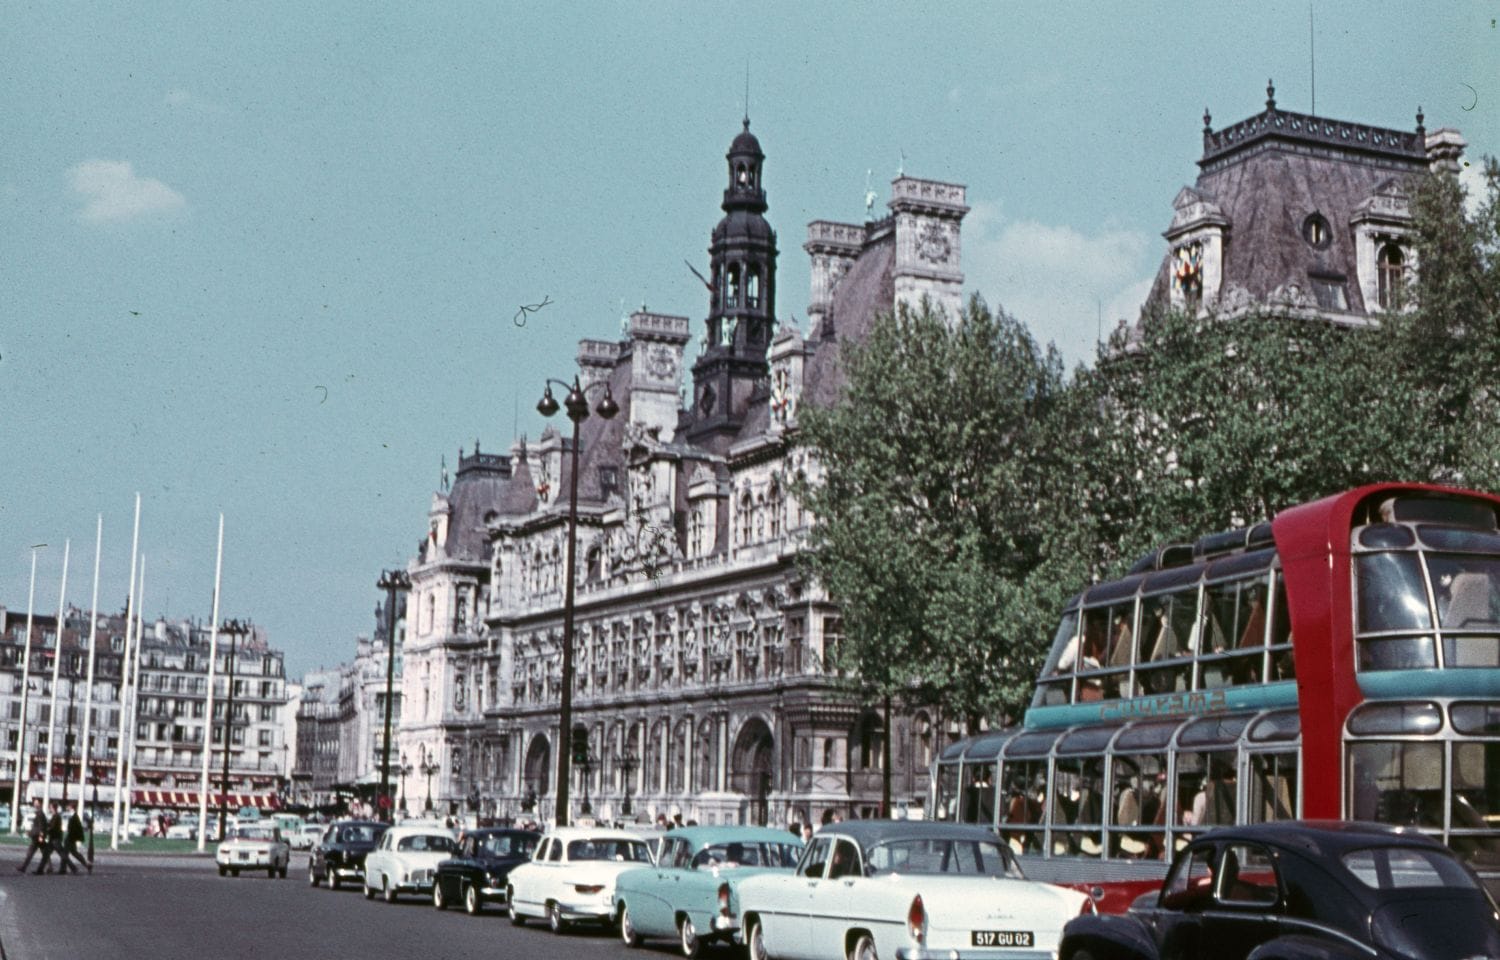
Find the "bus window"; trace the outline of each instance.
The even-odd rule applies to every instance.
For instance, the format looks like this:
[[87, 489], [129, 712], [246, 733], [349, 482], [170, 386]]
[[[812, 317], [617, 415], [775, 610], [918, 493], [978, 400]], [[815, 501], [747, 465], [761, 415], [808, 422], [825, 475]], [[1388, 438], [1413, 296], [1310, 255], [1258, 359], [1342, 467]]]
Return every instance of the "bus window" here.
[[1096, 857], [1102, 855], [1103, 801], [1101, 794], [1104, 781], [1104, 759], [1101, 755], [1057, 758], [1052, 786], [1055, 805], [1053, 812], [1053, 854], [1067, 853]]
[[1348, 744], [1349, 782], [1349, 814], [1354, 819], [1438, 829], [1442, 828], [1443, 748], [1442, 742], [1392, 741], [1355, 741]]
[[1075, 667], [1080, 675], [1075, 701], [1086, 702], [1118, 698], [1118, 676], [1106, 677], [1102, 675], [1107, 666], [1111, 626], [1118, 617], [1119, 607], [1106, 607], [1084, 610], [1082, 636], [1082, 654]]
[[1357, 630], [1361, 633], [1394, 631], [1431, 630], [1432, 622], [1417, 556], [1411, 553], [1370, 553], [1356, 557]]
[[1043, 758], [1006, 762], [1004, 768], [1007, 785], [1006, 801], [1001, 813], [1003, 827], [1002, 836], [1016, 853], [1039, 853], [1042, 848], [1042, 820], [1047, 784], [1047, 761]]
[[1236, 821], [1236, 803], [1235, 750], [1196, 753], [1180, 752], [1177, 757], [1178, 785], [1177, 803], [1178, 813], [1177, 825], [1192, 827], [1216, 825], [1233, 825]]
[[1268, 653], [1270, 661], [1267, 680], [1274, 681], [1295, 680], [1295, 669], [1289, 611], [1284, 576], [1278, 571], [1275, 576], [1275, 591], [1273, 597]]
[[1078, 611], [1072, 610], [1065, 614], [1054, 636], [1052, 651], [1037, 686], [1034, 705], [1039, 706], [1065, 704], [1071, 702], [1074, 667], [1074, 663], [1077, 658], [1078, 628]]
[[1483, 557], [1432, 554], [1427, 557], [1443, 636], [1444, 666], [1449, 667], [1500, 667], [1500, 560]]
[[1165, 814], [1159, 789], [1165, 780], [1164, 759], [1159, 755], [1139, 755], [1135, 756], [1115, 756], [1113, 762], [1113, 795], [1111, 807], [1111, 855], [1116, 857], [1150, 859], [1159, 857], [1164, 847], [1162, 837]]
[[1246, 812], [1246, 822], [1255, 823], [1297, 819], [1298, 761], [1296, 751], [1280, 753], [1255, 753], [1249, 757], [1250, 782], [1248, 786], [1248, 808]]
[[957, 810], [959, 763], [942, 763], [938, 765], [935, 787], [937, 793], [935, 807], [937, 819], [951, 820], [955, 818]]
[[995, 823], [994, 799], [995, 795], [994, 781], [995, 763], [966, 763], [964, 770], [965, 783], [960, 811], [959, 820], [966, 823], [979, 823], [987, 826]]
[[1254, 581], [1234, 581], [1212, 585], [1205, 589], [1205, 648], [1200, 651], [1200, 688], [1213, 688], [1258, 682], [1262, 673], [1266, 640], [1266, 587], [1262, 576]]
[[1191, 590], [1146, 598], [1143, 602], [1142, 622], [1136, 676], [1137, 685], [1142, 693], [1160, 694], [1187, 690], [1190, 680], [1189, 644], [1196, 636], [1197, 590]]
[[1455, 742], [1453, 749], [1449, 845], [1473, 866], [1493, 868], [1500, 865], [1500, 837], [1496, 836], [1491, 824], [1500, 818], [1500, 741]]

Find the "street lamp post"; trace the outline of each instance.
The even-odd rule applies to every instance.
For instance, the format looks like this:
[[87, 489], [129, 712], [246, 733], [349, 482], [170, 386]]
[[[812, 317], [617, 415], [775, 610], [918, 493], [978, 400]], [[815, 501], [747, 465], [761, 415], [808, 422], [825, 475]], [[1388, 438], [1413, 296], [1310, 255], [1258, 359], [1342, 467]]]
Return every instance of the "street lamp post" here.
[[400, 776], [400, 790], [399, 811], [404, 818], [407, 812], [407, 807], [405, 789], [405, 778], [412, 773], [413, 769], [406, 759], [406, 756], [403, 751], [400, 755], [400, 763], [398, 768], [398, 772]]
[[389, 778], [391, 759], [391, 745], [395, 643], [395, 612], [397, 592], [409, 590], [411, 586], [410, 576], [403, 570], [384, 570], [377, 583], [378, 588], [385, 590], [387, 594], [386, 612], [387, 664], [384, 722], [383, 757], [381, 768], [381, 780], [380, 797], [385, 809], [385, 819], [393, 822], [393, 813], [390, 809]]
[[618, 763], [624, 779], [624, 799], [620, 809], [623, 817], [630, 817], [633, 813], [631, 799], [632, 801], [633, 775], [638, 765], [638, 759], [628, 748]]
[[576, 761], [583, 774], [584, 795], [580, 810], [582, 816], [588, 816], [592, 814], [592, 809], [590, 801], [590, 786], [591, 774], [595, 764], [594, 758], [585, 747]]
[[564, 827], [569, 821], [569, 780], [571, 772], [572, 700], [574, 680], [574, 601], [577, 571], [576, 562], [579, 426], [590, 414], [585, 394], [587, 390], [602, 385], [606, 393], [593, 412], [607, 421], [620, 412], [607, 381], [599, 381], [584, 389], [575, 375], [572, 385], [548, 377], [544, 387], [544, 395], [536, 409], [545, 417], [552, 417], [560, 408], [551, 391], [552, 383], [568, 389], [563, 405], [573, 425], [570, 479], [570, 495], [568, 519], [567, 570], [565, 589], [558, 761], [555, 824]]
[[74, 741], [73, 724], [76, 683], [79, 678], [73, 665], [70, 661], [64, 675], [69, 683], [69, 693], [67, 711], [67, 720], [65, 736], [65, 748], [62, 804], [65, 809], [68, 804], [68, 791], [71, 778], [71, 770]]
[[219, 811], [218, 836], [224, 839], [229, 801], [229, 787], [230, 755], [232, 742], [235, 671], [237, 656], [237, 636], [249, 633], [249, 625], [236, 619], [229, 619], [220, 629], [230, 637], [230, 649], [228, 661], [224, 729], [224, 744], [221, 783], [221, 799]]
[[419, 768], [426, 778], [426, 791], [425, 812], [429, 814], [433, 812], [432, 790], [431, 785], [433, 775], [441, 769], [439, 764], [424, 758], [420, 763]]

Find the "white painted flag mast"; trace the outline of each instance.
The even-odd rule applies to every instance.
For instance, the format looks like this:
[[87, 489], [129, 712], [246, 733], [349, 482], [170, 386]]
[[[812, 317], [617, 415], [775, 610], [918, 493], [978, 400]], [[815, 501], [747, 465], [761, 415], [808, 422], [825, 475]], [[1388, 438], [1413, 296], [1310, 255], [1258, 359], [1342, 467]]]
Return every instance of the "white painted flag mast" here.
[[[102, 546], [102, 513], [97, 518], [96, 539], [96, 552], [94, 565], [90, 628], [87, 650], [86, 693], [82, 718], [82, 761], [80, 768], [78, 791], [80, 808], [86, 804], [85, 786], [89, 778], [91, 757], [91, 716], [95, 677], [100, 561]], [[98, 815], [96, 810], [90, 816]]]
[[130, 719], [128, 728], [129, 748], [126, 766], [124, 807], [127, 827], [124, 840], [129, 843], [128, 826], [129, 816], [133, 806], [134, 785], [136, 781], [136, 765], [138, 740], [140, 663], [143, 640], [143, 601], [146, 566], [146, 557], [143, 553], [140, 560], [140, 573], [136, 602], [136, 641], [130, 669], [130, 694], [128, 714]]
[[70, 540], [65, 540], [65, 547], [59, 595], [59, 603], [54, 642], [54, 653], [47, 727], [48, 737], [43, 795], [47, 804], [52, 803], [51, 790], [55, 738], [53, 734], [56, 724], [59, 687], [60, 665], [64, 654], [63, 643], [66, 620], [66, 592], [70, 553]]
[[26, 630], [22, 656], [23, 664], [20, 711], [20, 727], [14, 767], [15, 771], [12, 800], [12, 834], [18, 834], [21, 830], [21, 793], [30, 678], [29, 673], [36, 569], [37, 551], [42, 545], [32, 546], [31, 576], [28, 596]]
[[118, 850], [120, 832], [121, 792], [123, 769], [126, 715], [124, 707], [131, 640], [139, 539], [140, 513], [140, 494], [137, 492], [132, 540], [130, 575], [127, 594], [125, 646], [120, 673], [119, 702], [121, 706], [116, 750], [115, 787], [112, 807], [111, 850]]
[[[205, 850], [207, 831], [207, 811], [209, 788], [209, 775], [214, 709], [217, 656], [217, 638], [220, 610], [220, 596], [224, 526], [224, 518], [221, 512], [219, 523], [212, 607], [210, 653], [206, 712], [207, 718], [203, 731], [202, 768], [200, 787], [199, 826], [197, 849], [201, 852]], [[230, 728], [226, 717], [226, 736]]]

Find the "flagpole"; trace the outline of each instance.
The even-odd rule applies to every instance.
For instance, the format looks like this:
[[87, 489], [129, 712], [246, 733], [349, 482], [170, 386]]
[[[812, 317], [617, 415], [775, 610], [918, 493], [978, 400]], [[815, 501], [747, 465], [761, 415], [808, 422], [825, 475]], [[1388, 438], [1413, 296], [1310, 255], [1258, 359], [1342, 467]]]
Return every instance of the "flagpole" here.
[[95, 677], [100, 562], [102, 547], [102, 513], [97, 518], [96, 537], [96, 552], [93, 576], [92, 605], [88, 645], [86, 680], [87, 687], [82, 720], [82, 758], [79, 781], [80, 805], [84, 803], [85, 791], [91, 760], [91, 716]]
[[140, 573], [136, 603], [136, 640], [131, 671], [129, 714], [130, 724], [128, 729], [129, 741], [129, 753], [126, 765], [124, 806], [126, 821], [126, 832], [124, 842], [130, 842], [128, 831], [129, 816], [133, 808], [133, 789], [136, 778], [136, 766], [138, 738], [140, 665], [141, 653], [144, 643], [143, 599], [146, 574], [146, 556], [142, 554], [140, 564]]
[[33, 623], [33, 611], [36, 571], [37, 551], [42, 545], [33, 545], [32, 550], [31, 576], [28, 594], [26, 629], [22, 658], [23, 663], [20, 714], [20, 733], [16, 750], [12, 806], [11, 830], [13, 834], [19, 834], [21, 827], [20, 820], [21, 788], [28, 706], [30, 654]]
[[121, 788], [123, 777], [124, 750], [127, 716], [124, 708], [127, 689], [129, 655], [131, 651], [132, 627], [138, 552], [140, 517], [140, 494], [137, 492], [132, 540], [130, 574], [125, 615], [125, 645], [121, 661], [119, 694], [118, 701], [121, 705], [117, 738], [114, 784], [115, 788], [112, 804], [111, 849], [117, 851], [119, 844], [121, 804]]
[[[206, 711], [207, 718], [203, 729], [202, 754], [202, 768], [200, 788], [198, 850], [203, 853], [206, 844], [211, 734], [213, 727], [217, 655], [217, 638], [220, 610], [220, 600], [224, 523], [222, 512], [219, 521], [211, 622], [210, 657], [208, 672], [208, 687]], [[226, 722], [226, 734], [229, 728]]]
[[52, 802], [50, 790], [52, 779], [52, 768], [55, 754], [53, 733], [56, 725], [57, 706], [59, 690], [60, 665], [63, 657], [63, 647], [66, 617], [66, 592], [70, 553], [70, 540], [65, 540], [65, 547], [59, 596], [59, 603], [54, 645], [54, 653], [47, 727], [48, 735], [43, 795], [47, 804]]

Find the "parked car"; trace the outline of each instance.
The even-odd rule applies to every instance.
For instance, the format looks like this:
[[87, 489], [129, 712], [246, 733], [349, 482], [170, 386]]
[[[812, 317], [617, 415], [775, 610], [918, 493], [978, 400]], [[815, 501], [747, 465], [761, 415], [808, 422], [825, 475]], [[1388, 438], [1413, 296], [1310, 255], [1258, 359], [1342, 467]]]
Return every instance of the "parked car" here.
[[278, 828], [271, 824], [241, 824], [226, 832], [226, 839], [217, 847], [216, 860], [219, 876], [232, 875], [237, 877], [242, 870], [266, 870], [268, 877], [286, 877], [290, 858], [290, 847], [282, 837]]
[[764, 873], [741, 881], [738, 892], [743, 938], [751, 960], [788, 957], [836, 960], [945, 956], [1051, 956], [1067, 920], [1093, 908], [1085, 893], [1025, 879], [1012, 851], [992, 831], [978, 826], [925, 821], [864, 820], [823, 826], [809, 842], [794, 873]]
[[319, 841], [310, 853], [308, 864], [308, 884], [315, 887], [326, 880], [332, 890], [338, 890], [344, 882], [363, 882], [365, 860], [368, 853], [375, 848], [388, 825], [377, 821], [345, 819], [328, 825]]
[[512, 868], [528, 861], [542, 836], [534, 831], [496, 828], [465, 832], [455, 857], [438, 863], [433, 888], [433, 905], [440, 910], [451, 904], [461, 903], [470, 915], [478, 914], [486, 902], [505, 902], [508, 877]]
[[612, 896], [616, 877], [624, 871], [651, 863], [645, 842], [637, 835], [623, 830], [604, 828], [562, 827], [545, 834], [531, 860], [511, 870], [506, 890], [511, 922], [522, 925], [528, 917], [545, 918], [554, 933], [562, 933], [572, 921], [607, 923], [612, 919]]
[[1202, 835], [1178, 853], [1160, 891], [1139, 897], [1125, 915], [1077, 918], [1066, 926], [1059, 955], [1066, 960], [1107, 960], [1114, 957], [1243, 960], [1248, 956], [1423, 960], [1427, 958], [1500, 957], [1500, 913], [1474, 873], [1445, 846], [1412, 830], [1375, 824], [1305, 821], [1270, 823], [1220, 829]]
[[395, 903], [400, 892], [431, 895], [436, 867], [443, 860], [452, 857], [458, 848], [452, 831], [442, 827], [401, 825], [386, 830], [375, 848], [365, 856], [363, 890], [366, 899], [372, 899], [378, 892], [387, 903]]
[[715, 940], [735, 942], [740, 932], [737, 887], [742, 880], [769, 871], [792, 872], [803, 848], [801, 839], [785, 831], [753, 826], [690, 827], [665, 834], [655, 865], [625, 871], [616, 879], [613, 904], [614, 920], [625, 944], [634, 948], [647, 938], [676, 938], [685, 957], [696, 958], [703, 943]]

